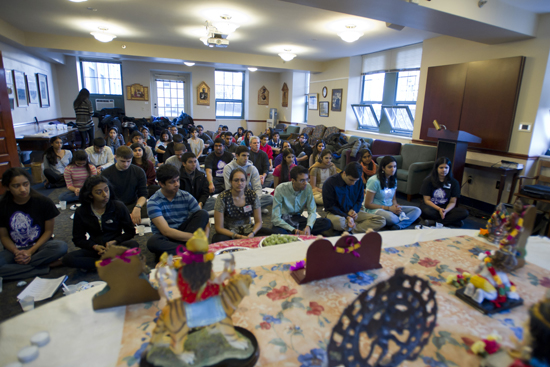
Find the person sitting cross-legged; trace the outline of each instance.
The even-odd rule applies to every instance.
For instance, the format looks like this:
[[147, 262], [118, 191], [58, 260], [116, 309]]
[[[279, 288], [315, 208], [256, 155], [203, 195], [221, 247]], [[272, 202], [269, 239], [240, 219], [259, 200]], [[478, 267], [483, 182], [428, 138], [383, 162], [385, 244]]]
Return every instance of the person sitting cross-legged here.
[[250, 142], [249, 159], [257, 169], [260, 176], [260, 180], [262, 187], [271, 187], [273, 183], [273, 175], [269, 172], [272, 168], [272, 163], [266, 153], [260, 149], [261, 142], [260, 137], [254, 136], [250, 138]]
[[[271, 229], [262, 228], [262, 223], [260, 201], [256, 193], [247, 186], [246, 173], [243, 168], [236, 168], [231, 172], [230, 177], [231, 189], [225, 191], [219, 194], [216, 201], [214, 209], [215, 226], [216, 232], [212, 238], [212, 242], [219, 242], [234, 239], [251, 238], [255, 236], [268, 236], [272, 234]], [[254, 219], [254, 225], [250, 220], [253, 215]]]
[[198, 169], [198, 164], [196, 154], [189, 152], [183, 154], [181, 158], [180, 177], [180, 189], [190, 193], [197, 201], [201, 209], [203, 209], [206, 202], [210, 195], [206, 175]]
[[180, 189], [180, 171], [173, 166], [168, 164], [163, 164], [157, 171], [157, 179], [161, 187], [149, 200], [147, 206], [147, 210], [148, 216], [151, 220], [151, 226], [153, 235], [147, 242], [147, 247], [151, 252], [155, 254], [157, 261], [162, 253], [176, 254], [176, 248], [181, 244], [186, 243], [197, 229], [202, 228], [205, 232], [210, 219], [207, 211], [201, 210], [196, 199], [190, 194]]
[[31, 178], [29, 173], [21, 168], [9, 168], [2, 174], [2, 184], [7, 192], [0, 198], [0, 239], [4, 248], [0, 253], [0, 276], [7, 280], [23, 279], [48, 274], [50, 266], [66, 253], [68, 248], [66, 242], [52, 239], [55, 219], [60, 213], [51, 199], [40, 194], [31, 188]]
[[377, 174], [369, 178], [367, 182], [367, 190], [365, 198], [365, 206], [369, 213], [376, 214], [385, 218], [387, 226], [394, 230], [407, 228], [419, 218], [421, 214], [421, 209], [413, 206], [400, 206], [397, 202], [396, 196], [397, 182], [396, 176], [397, 164], [395, 159], [391, 156], [385, 156], [382, 159], [378, 168]]
[[270, 195], [262, 193], [262, 187], [258, 170], [249, 159], [249, 148], [245, 146], [239, 146], [235, 153], [236, 155], [233, 161], [226, 165], [223, 170], [224, 181], [226, 190], [231, 189], [231, 184], [229, 178], [233, 169], [240, 167], [244, 169], [247, 174], [247, 183], [256, 193], [260, 199], [262, 209], [270, 205], [273, 203], [273, 197]]
[[85, 181], [89, 177], [97, 174], [97, 170], [94, 165], [90, 164], [87, 152], [83, 150], [79, 150], [75, 152], [70, 164], [66, 168], [64, 172], [64, 177], [68, 190], [59, 195], [59, 201], [74, 202], [79, 200], [79, 192]]
[[[277, 186], [274, 197], [272, 215], [272, 231], [275, 233], [285, 234], [318, 235], [332, 227], [331, 220], [324, 218], [316, 218], [316, 206], [311, 186], [308, 182], [309, 174], [307, 168], [300, 166], [295, 166], [290, 172], [291, 182], [282, 183]], [[301, 215], [305, 209], [308, 213], [308, 219]]]
[[185, 144], [181, 143], [175, 143], [173, 146], [174, 151], [174, 155], [173, 155], [167, 159], [164, 163], [166, 164], [170, 164], [179, 169], [182, 167], [182, 161], [181, 159], [184, 153], [186, 153], [186, 149]]
[[117, 199], [123, 202], [128, 209], [131, 215], [133, 223], [137, 224], [141, 223], [142, 214], [142, 207], [146, 205], [148, 192], [146, 184], [146, 175], [143, 169], [135, 165], [132, 165], [133, 151], [128, 146], [120, 146], [116, 152], [116, 164], [102, 171], [102, 175], [108, 178], [113, 186]]
[[98, 137], [93, 140], [93, 145], [85, 149], [89, 159], [90, 163], [95, 166], [98, 172], [114, 164], [114, 155], [112, 151], [109, 147], [106, 147], [106, 142], [104, 138]]
[[133, 239], [135, 235], [135, 228], [127, 208], [122, 202], [115, 199], [113, 189], [108, 179], [103, 176], [92, 176], [86, 180], [80, 192], [80, 201], [82, 205], [76, 210], [73, 225], [73, 243], [81, 249], [69, 253], [63, 257], [62, 261], [65, 266], [89, 270], [96, 270], [95, 263], [108, 248], [113, 245], [135, 248], [139, 246], [138, 242]]
[[144, 147], [144, 158], [150, 161], [154, 164], [156, 163], [152, 149], [144, 143], [144, 138], [143, 134], [138, 131], [134, 131], [131, 136], [130, 140], [131, 141], [127, 143], [127, 146], [130, 146], [135, 143], [138, 143]]
[[345, 170], [330, 177], [325, 181], [322, 187], [322, 197], [327, 218], [331, 221], [335, 230], [340, 231], [346, 231], [356, 233], [364, 233], [369, 229], [378, 230], [385, 226], [386, 222], [385, 218], [379, 215], [368, 213], [361, 210], [364, 198], [365, 186], [361, 178], [362, 174], [362, 169], [359, 163], [352, 162], [345, 166]]

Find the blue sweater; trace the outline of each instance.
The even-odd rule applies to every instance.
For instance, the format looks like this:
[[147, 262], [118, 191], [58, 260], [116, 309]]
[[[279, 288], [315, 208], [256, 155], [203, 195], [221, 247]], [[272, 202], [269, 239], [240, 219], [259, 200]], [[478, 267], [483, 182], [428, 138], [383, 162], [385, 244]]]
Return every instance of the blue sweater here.
[[352, 209], [357, 213], [360, 211], [364, 200], [364, 193], [365, 187], [363, 181], [360, 179], [352, 186], [347, 185], [343, 179], [340, 172], [328, 178], [323, 185], [322, 190], [323, 202], [325, 210], [326, 211], [335, 215], [346, 217], [348, 212]]

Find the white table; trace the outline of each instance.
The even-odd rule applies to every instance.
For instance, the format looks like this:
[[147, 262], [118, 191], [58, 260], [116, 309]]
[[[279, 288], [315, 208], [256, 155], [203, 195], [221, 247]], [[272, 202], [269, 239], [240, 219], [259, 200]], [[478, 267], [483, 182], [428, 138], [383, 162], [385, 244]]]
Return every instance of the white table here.
[[[27, 313], [19, 315], [0, 324], [0, 360], [2, 365], [17, 361], [17, 352], [25, 346], [29, 345], [31, 336], [37, 332], [45, 330], [50, 333], [51, 340], [48, 345], [40, 349], [40, 357], [24, 367], [101, 366], [116, 366], [122, 334], [126, 307], [119, 307], [95, 312], [92, 308], [91, 299], [100, 289], [93, 288], [51, 302]], [[308, 247], [313, 240], [282, 245], [234, 253], [238, 268], [266, 265], [282, 262], [294, 262], [304, 258]], [[384, 248], [449, 237], [465, 235], [476, 237], [478, 230], [446, 229], [425, 229], [381, 232]], [[527, 261], [550, 270], [550, 239], [543, 237], [529, 237]], [[223, 255], [214, 259], [214, 271], [220, 271], [224, 267], [221, 258], [229, 256]], [[327, 238], [335, 244], [339, 237]], [[357, 235], [359, 240], [363, 235]]]

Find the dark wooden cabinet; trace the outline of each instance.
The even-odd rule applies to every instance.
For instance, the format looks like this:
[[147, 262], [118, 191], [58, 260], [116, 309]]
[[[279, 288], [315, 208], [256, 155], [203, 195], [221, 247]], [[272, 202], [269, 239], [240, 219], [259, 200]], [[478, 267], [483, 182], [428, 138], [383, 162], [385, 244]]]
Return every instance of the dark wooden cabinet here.
[[432, 67], [428, 68], [428, 72], [421, 130], [420, 139], [435, 141], [436, 139], [428, 136], [428, 129], [433, 127], [433, 120], [437, 120], [439, 124], [443, 124], [450, 130], [461, 130], [482, 138], [482, 143], [469, 145], [477, 148], [489, 150], [507, 152], [512, 132], [524, 65], [525, 57], [519, 56], [508, 58], [472, 62], [460, 64]]

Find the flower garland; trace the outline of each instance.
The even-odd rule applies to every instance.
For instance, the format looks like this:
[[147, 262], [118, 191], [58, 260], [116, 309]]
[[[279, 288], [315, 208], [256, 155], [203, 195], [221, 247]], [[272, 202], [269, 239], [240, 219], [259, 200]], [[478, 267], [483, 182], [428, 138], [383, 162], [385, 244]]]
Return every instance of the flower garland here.
[[356, 257], [360, 257], [360, 254], [355, 251], [357, 249], [361, 247], [361, 245], [360, 243], [356, 243], [356, 244], [350, 246], [346, 248], [340, 247], [334, 247], [334, 248], [336, 252], [341, 254], [350, 253], [350, 252]]
[[500, 241], [500, 248], [502, 248], [505, 246], [517, 237], [521, 231], [523, 227], [525, 210], [520, 214], [520, 217], [511, 232], [504, 238]]
[[488, 335], [484, 340], [479, 340], [472, 345], [471, 349], [473, 353], [478, 355], [485, 356], [493, 354], [499, 351], [500, 347], [500, 343], [502, 340], [501, 336], [495, 333]]
[[485, 265], [492, 276], [494, 280], [497, 285], [496, 287], [498, 294], [497, 298], [493, 302], [497, 308], [500, 308], [502, 303], [506, 302], [507, 298], [506, 295], [508, 291], [515, 292], [516, 288], [512, 282], [510, 288], [504, 285], [501, 279], [497, 274], [491, 262], [492, 260], [490, 256], [486, 256], [484, 260]]
[[449, 275], [446, 279], [446, 283], [449, 284], [453, 285], [458, 288], [464, 287], [465, 286], [470, 282], [471, 274], [467, 272], [463, 272], [462, 274], [453, 274]]
[[507, 220], [505, 211], [501, 212], [500, 210], [496, 210], [491, 216], [487, 223], [487, 227], [489, 227], [489, 225], [493, 223], [493, 220], [499, 218], [502, 222], [502, 224], [506, 223]]

